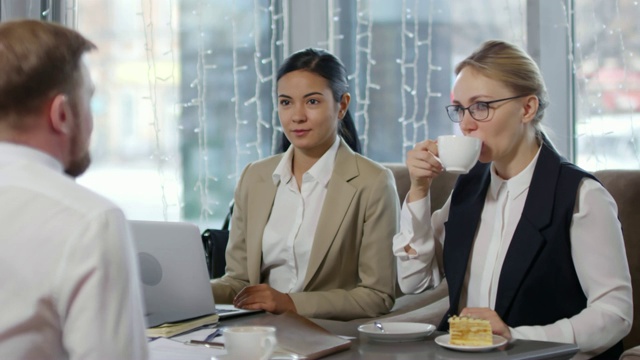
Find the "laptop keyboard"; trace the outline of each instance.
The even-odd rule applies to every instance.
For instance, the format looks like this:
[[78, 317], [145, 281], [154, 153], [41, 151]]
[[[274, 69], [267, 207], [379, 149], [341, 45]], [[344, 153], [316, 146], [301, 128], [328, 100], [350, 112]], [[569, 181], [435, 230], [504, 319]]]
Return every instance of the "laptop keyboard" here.
[[216, 312], [219, 314], [233, 312], [238, 311], [235, 309], [216, 309]]

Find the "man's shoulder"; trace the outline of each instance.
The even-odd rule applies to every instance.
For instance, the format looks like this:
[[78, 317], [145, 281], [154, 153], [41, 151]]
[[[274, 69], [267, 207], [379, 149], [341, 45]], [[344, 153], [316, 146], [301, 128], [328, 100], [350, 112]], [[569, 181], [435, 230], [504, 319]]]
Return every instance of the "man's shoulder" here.
[[62, 173], [46, 168], [38, 166], [25, 166], [25, 167], [14, 169], [9, 173], [0, 174], [4, 175], [4, 180], [0, 182], [0, 187], [4, 187], [4, 191], [11, 191], [22, 192], [27, 196], [34, 197], [40, 200], [43, 204], [50, 203], [54, 206], [62, 206], [85, 214], [97, 211], [105, 211], [119, 208], [113, 202], [93, 191], [79, 184], [72, 178]]
[[67, 185], [69, 187], [65, 190], [70, 194], [75, 194], [74, 198], [69, 201], [70, 206], [77, 207], [81, 209], [94, 210], [98, 209], [103, 210], [120, 209], [117, 205], [107, 198], [102, 195], [97, 193], [94, 191], [72, 181], [72, 182]]

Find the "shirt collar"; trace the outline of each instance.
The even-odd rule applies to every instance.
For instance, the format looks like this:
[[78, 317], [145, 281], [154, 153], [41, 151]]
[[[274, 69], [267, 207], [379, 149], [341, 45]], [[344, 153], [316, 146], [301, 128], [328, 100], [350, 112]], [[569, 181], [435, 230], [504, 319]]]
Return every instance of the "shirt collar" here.
[[541, 146], [540, 146], [536, 154], [530, 163], [520, 173], [508, 180], [503, 179], [496, 173], [493, 163], [491, 167], [491, 177], [490, 192], [494, 199], [497, 198], [500, 187], [505, 184], [509, 193], [509, 198], [514, 199], [526, 191], [529, 188], [540, 152]]
[[14, 143], [0, 141], [0, 164], [5, 164], [21, 162], [25, 161], [38, 163], [51, 169], [61, 173], [63, 172], [63, 167], [62, 163], [50, 155], [42, 151], [32, 147]]
[[291, 180], [292, 176], [291, 168], [291, 164], [293, 156], [293, 145], [290, 145], [288, 149], [286, 150], [276, 168], [272, 174], [272, 179], [276, 187], [280, 181], [287, 183]]
[[[341, 142], [339, 137], [336, 136], [336, 139], [332, 145], [314, 165], [304, 174], [303, 178], [307, 178], [309, 176], [319, 182], [326, 187], [332, 175], [335, 162], [336, 155]], [[291, 167], [293, 156], [293, 146], [290, 146], [282, 157], [272, 175], [272, 179], [276, 187], [281, 180], [284, 183], [289, 183], [293, 177]]]

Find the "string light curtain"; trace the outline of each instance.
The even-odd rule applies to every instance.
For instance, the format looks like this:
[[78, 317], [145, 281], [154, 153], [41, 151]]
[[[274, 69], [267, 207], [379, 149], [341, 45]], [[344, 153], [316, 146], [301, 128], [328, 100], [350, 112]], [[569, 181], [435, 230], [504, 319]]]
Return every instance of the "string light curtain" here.
[[[275, 73], [283, 58], [295, 50], [289, 40], [292, 31], [313, 31], [309, 29], [291, 29], [289, 2], [280, 0], [139, 0], [76, 0], [67, 2], [69, 17], [80, 31], [96, 42], [101, 50], [90, 60], [98, 90], [94, 104], [96, 123], [93, 147], [95, 164], [80, 181], [120, 203], [130, 218], [194, 221], [205, 227], [218, 226], [227, 211], [237, 180], [247, 163], [275, 154], [281, 132], [277, 114]], [[366, 155], [380, 162], [402, 162], [407, 151], [418, 141], [458, 131], [444, 114], [453, 80], [453, 66], [484, 40], [498, 37], [526, 47], [526, 1], [502, 0], [479, 2], [441, 0], [315, 0], [327, 5], [326, 39], [306, 46], [322, 47], [336, 53], [347, 66], [352, 96], [351, 108]], [[568, 42], [577, 50], [568, 60], [575, 78], [577, 161], [591, 170], [604, 167], [638, 167], [637, 126], [635, 111], [637, 64], [637, 1], [585, 0], [566, 10], [566, 18], [575, 20], [565, 24]], [[613, 145], [626, 151], [624, 158], [609, 151]], [[619, 133], [610, 126], [614, 121], [624, 129]]]

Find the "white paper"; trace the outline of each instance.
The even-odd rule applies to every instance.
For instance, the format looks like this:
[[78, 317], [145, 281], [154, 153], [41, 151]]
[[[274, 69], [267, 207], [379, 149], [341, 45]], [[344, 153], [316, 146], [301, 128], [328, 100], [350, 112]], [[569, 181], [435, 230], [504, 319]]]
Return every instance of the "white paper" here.
[[226, 355], [226, 351], [222, 349], [209, 348], [202, 345], [187, 345], [182, 341], [178, 341], [175, 339], [160, 338], [149, 343], [150, 357], [151, 360], [173, 360], [177, 359], [186, 360], [210, 360], [214, 356]]

